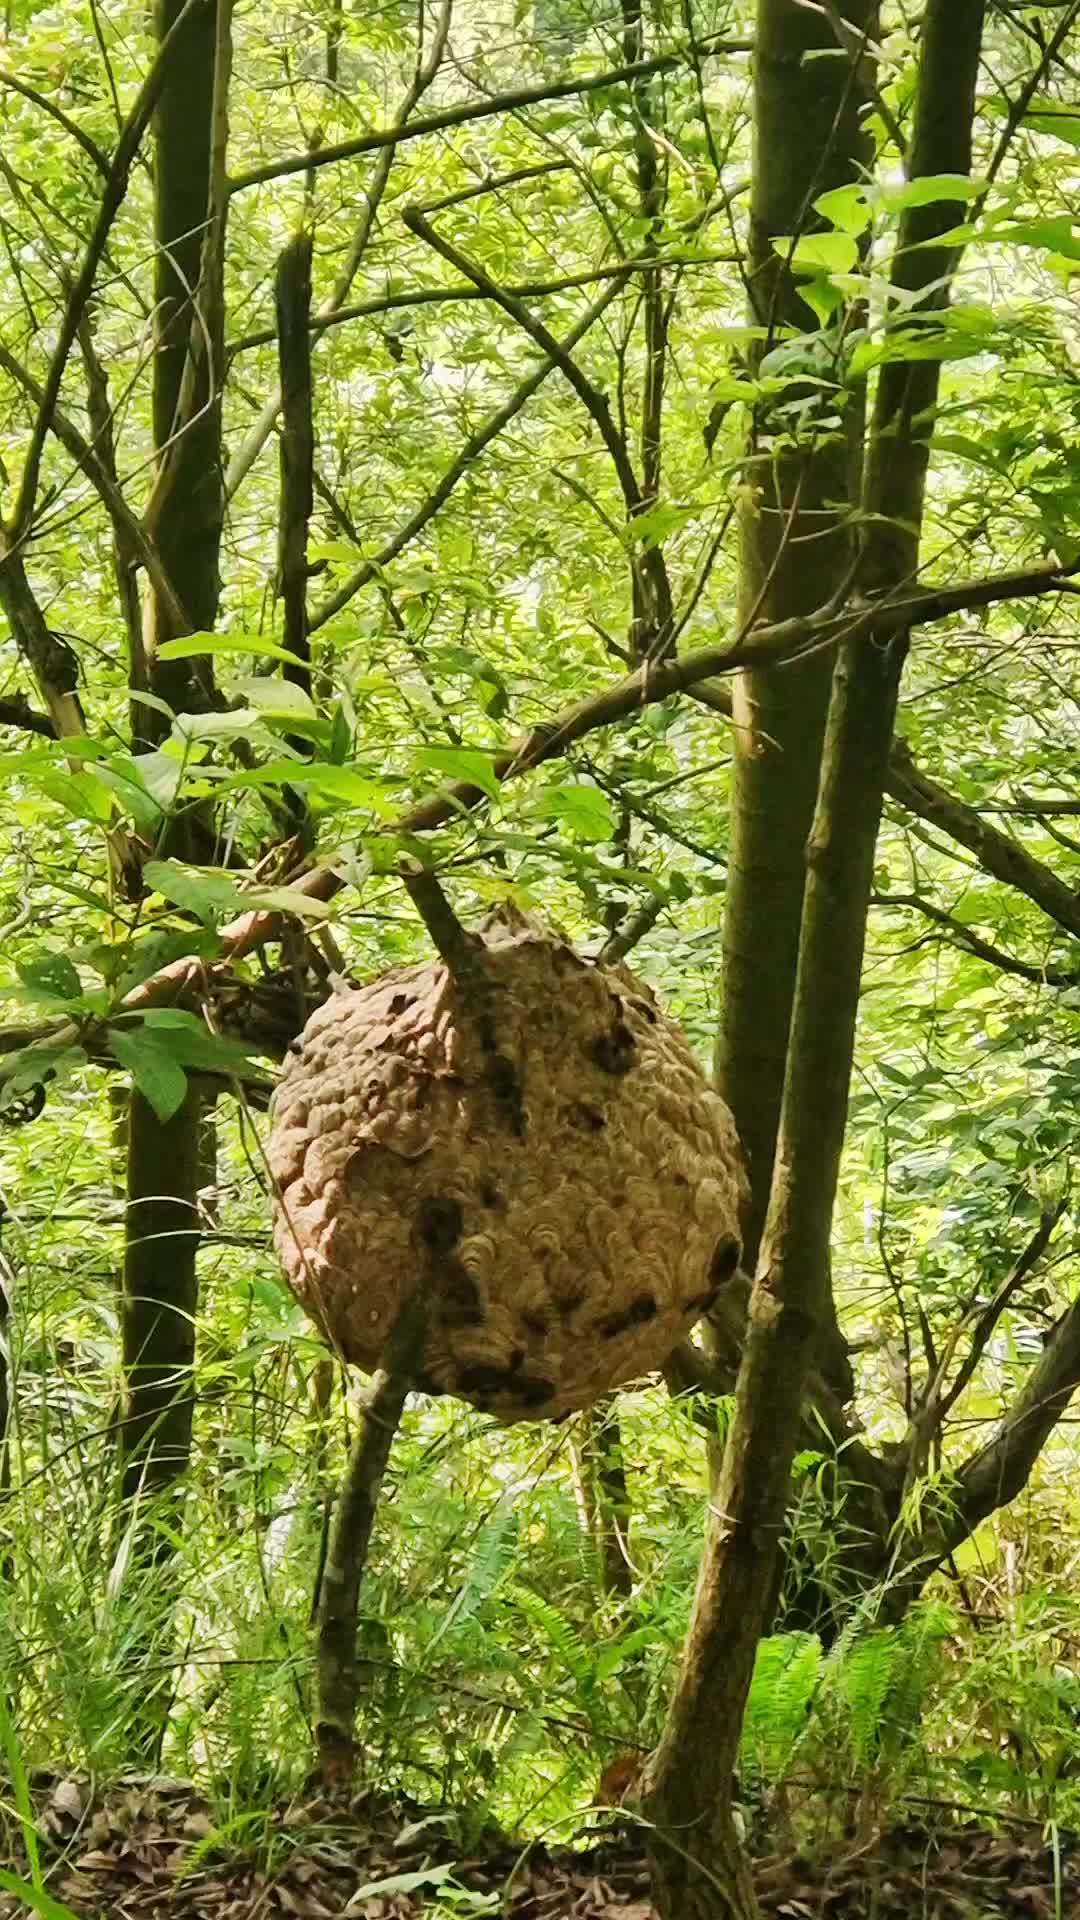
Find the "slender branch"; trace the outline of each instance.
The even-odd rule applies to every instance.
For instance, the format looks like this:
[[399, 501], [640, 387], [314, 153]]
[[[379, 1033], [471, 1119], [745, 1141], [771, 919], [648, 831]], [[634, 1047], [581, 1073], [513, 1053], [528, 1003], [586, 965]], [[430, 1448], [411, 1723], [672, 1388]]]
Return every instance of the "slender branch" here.
[[[685, 64], [687, 55], [680, 51], [560, 83], [545, 82], [504, 92], [481, 100], [460, 103], [400, 127], [381, 128], [337, 145], [320, 147], [251, 169], [232, 178], [229, 189], [233, 194], [268, 181], [311, 170], [485, 118], [517, 112], [525, 108], [606, 89], [656, 73], [675, 70]], [[698, 50], [711, 56], [750, 52], [754, 43], [746, 40], [723, 40], [704, 43]]]
[[1020, 959], [976, 934], [952, 914], [917, 894], [889, 893], [873, 895], [872, 904], [886, 909], [913, 910], [945, 930], [949, 936], [949, 944], [962, 948], [1000, 970], [1017, 976], [1034, 984], [1066, 989], [1080, 985], [1080, 966], [1073, 970], [1040, 966]]
[[[703, 252], [691, 254], [666, 254], [658, 257], [634, 256], [607, 266], [583, 270], [549, 279], [512, 284], [504, 290], [517, 298], [540, 298], [574, 290], [657, 267], [691, 268], [734, 264], [737, 256], [730, 252]], [[489, 297], [486, 289], [469, 282], [438, 287], [420, 287], [344, 305], [331, 312], [323, 310], [312, 315], [309, 326], [315, 335], [355, 320], [428, 305], [481, 301]], [[228, 346], [230, 360], [242, 353], [274, 343], [277, 329], [269, 327], [241, 336]]]
[[634, 912], [627, 914], [603, 945], [598, 956], [601, 963], [609, 965], [624, 959], [641, 940], [647, 936], [669, 904], [665, 898], [658, 896], [651, 899]]
[[448, 898], [434, 872], [415, 863], [408, 863], [402, 868], [401, 877], [407, 893], [421, 918], [435, 947], [452, 975], [463, 979], [476, 974], [478, 943], [466, 930], [458, 919]]
[[51, 630], [28, 579], [20, 552], [8, 546], [6, 536], [0, 534], [0, 602], [17, 645], [32, 672], [58, 738], [69, 739], [85, 733], [85, 721], [78, 691], [80, 663], [68, 642]]
[[313, 500], [314, 440], [310, 333], [308, 329], [311, 295], [312, 239], [309, 231], [296, 235], [280, 255], [276, 279], [280, 388], [283, 411], [283, 428], [280, 439], [280, 495], [278, 541], [278, 592], [284, 607], [284, 645], [302, 664], [286, 664], [284, 677], [311, 695], [310, 649], [307, 624], [308, 542]]
[[972, 1332], [968, 1350], [951, 1385], [938, 1398], [938, 1424], [943, 1423], [957, 1403], [972, 1379], [997, 1325], [1018, 1291], [1046, 1252], [1066, 1204], [1064, 1200], [1043, 1211], [1037, 1228], [1018, 1257], [1011, 1271], [982, 1310]]
[[16, 728], [37, 735], [56, 739], [57, 735], [56, 725], [50, 716], [31, 709], [26, 695], [18, 694], [12, 697], [0, 698], [0, 725]]
[[1080, 1381], [1080, 1300], [1075, 1300], [1061, 1317], [1017, 1398], [989, 1441], [967, 1460], [957, 1476], [955, 1503], [945, 1520], [946, 1541], [941, 1557], [961, 1543], [988, 1514], [1013, 1500], [1022, 1489], [1051, 1432], [1062, 1417]]
[[925, 819], [972, 852], [985, 871], [1026, 895], [1060, 926], [1073, 935], [1080, 936], [1080, 900], [1074, 890], [1010, 836], [995, 828], [974, 808], [954, 796], [917, 768], [904, 741], [896, 740], [892, 750], [887, 786], [889, 794], [908, 810]]
[[[57, 404], [51, 408], [49, 428], [97, 492], [110, 517], [118, 540], [131, 544], [178, 633], [190, 629], [187, 617], [166, 573], [155, 543], [142, 523], [130, 508], [119, 484], [93, 446], [88, 443], [75, 423]], [[44, 402], [44, 388], [0, 341], [0, 367], [19, 383], [40, 408]]]
[[195, 14], [207, 5], [209, 0], [187, 0], [173, 26], [163, 40], [122, 131], [109, 170], [98, 212], [79, 270], [70, 288], [28, 449], [10, 530], [13, 540], [21, 541], [29, 530], [36, 501], [44, 445], [52, 423], [69, 355], [78, 333], [79, 324], [92, 293], [96, 275], [113, 224], [126, 195], [130, 173], [145, 132], [160, 95], [172, 53]]
[[[696, 691], [720, 674], [754, 662], [792, 658], [809, 645], [835, 644], [842, 636], [870, 637], [925, 624], [967, 607], [1058, 590], [1062, 578], [1057, 570], [1035, 570], [1029, 573], [986, 577], [954, 588], [922, 592], [865, 607], [846, 622], [827, 608], [818, 615], [753, 630], [739, 645], [706, 647], [647, 672], [631, 674], [566, 709], [551, 722], [538, 725], [492, 759], [498, 780], [508, 781], [565, 752], [575, 741], [676, 693]], [[199, 990], [233, 961], [248, 956], [280, 937], [287, 914], [257, 907], [226, 926], [220, 934], [222, 958], [214, 970], [200, 960], [186, 956], [154, 974], [126, 995], [122, 1007], [130, 1013], [172, 1003], [185, 992]], [[460, 782], [438, 792], [401, 815], [389, 831], [404, 835], [431, 831], [486, 803], [485, 791]], [[346, 884], [332, 868], [314, 867], [290, 884], [298, 900], [330, 901]], [[52, 1026], [31, 1036], [17, 1032], [0, 1041], [0, 1051], [10, 1051], [34, 1038], [78, 1037], [73, 1028]], [[708, 685], [709, 705], [718, 689]]]
[[[118, 489], [113, 410], [110, 401], [107, 375], [97, 352], [94, 338], [92, 309], [89, 304], [81, 319], [78, 334], [85, 375], [87, 413], [92, 436], [91, 447], [85, 450], [95, 456], [110, 487]], [[121, 527], [114, 514], [112, 532], [112, 554], [114, 578], [127, 636], [129, 686], [132, 692], [145, 692], [147, 685], [145, 658], [142, 643], [140, 599], [136, 572], [137, 544], [129, 530]], [[78, 462], [86, 472], [85, 459]]]
[[73, 138], [91, 160], [98, 172], [108, 179], [110, 168], [109, 158], [87, 132], [56, 103], [6, 69], [0, 71], [0, 86], [7, 88], [37, 106], [57, 122], [69, 136]]
[[[369, 243], [397, 151], [397, 144], [387, 144], [380, 154], [345, 261], [328, 299], [314, 318], [309, 315], [308, 324], [314, 329], [316, 320], [332, 325], [350, 290]], [[413, 76], [391, 125], [402, 131], [420, 99], [434, 82], [444, 57], [451, 21], [453, 0], [443, 0], [427, 57], [420, 51]], [[230, 463], [226, 478], [226, 493], [230, 501], [254, 464], [273, 429], [282, 401], [281, 388], [265, 402], [254, 424]]]
[[628, 512], [638, 511], [642, 504], [642, 492], [624, 441], [612, 417], [607, 398], [586, 375], [568, 351], [516, 296], [496, 284], [480, 266], [439, 234], [420, 208], [412, 205], [403, 212], [403, 224], [476, 285], [485, 297], [511, 317], [555, 364], [573, 388], [596, 425], [615, 466]]
[[[462, 446], [431, 493], [403, 525], [374, 556], [364, 562], [312, 613], [308, 629], [313, 633], [336, 614], [425, 528], [432, 520], [477, 458], [504, 430], [556, 368], [557, 362], [548, 355], [515, 389], [509, 397]], [[578, 343], [615, 298], [623, 282], [621, 277], [598, 298], [585, 312], [561, 343], [564, 352]]]
[[361, 1585], [366, 1568], [380, 1491], [394, 1440], [424, 1347], [421, 1308], [411, 1301], [403, 1310], [388, 1343], [385, 1366], [374, 1377], [338, 1499], [320, 1594], [317, 1628], [317, 1743], [324, 1782], [339, 1782], [350, 1777], [355, 1763], [355, 1721], [359, 1687], [357, 1656], [357, 1610]]

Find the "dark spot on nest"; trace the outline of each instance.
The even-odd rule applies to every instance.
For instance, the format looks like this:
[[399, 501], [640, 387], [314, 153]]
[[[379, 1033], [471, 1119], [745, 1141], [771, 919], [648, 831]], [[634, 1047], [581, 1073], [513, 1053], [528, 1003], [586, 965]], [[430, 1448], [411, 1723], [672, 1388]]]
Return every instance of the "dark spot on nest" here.
[[464, 1395], [489, 1396], [504, 1390], [511, 1385], [514, 1378], [503, 1369], [483, 1364], [476, 1364], [462, 1369], [458, 1375], [458, 1389]]
[[731, 1278], [737, 1270], [741, 1256], [741, 1247], [737, 1238], [731, 1234], [723, 1237], [716, 1245], [711, 1259], [709, 1272], [711, 1281], [718, 1287]]
[[521, 1087], [515, 1064], [506, 1056], [498, 1052], [491, 1052], [487, 1061], [485, 1071], [488, 1084], [512, 1131], [518, 1139], [524, 1137], [525, 1129]]
[[495, 1052], [497, 1045], [497, 1036], [494, 1021], [490, 1013], [482, 1013], [478, 1019], [478, 1029], [481, 1045], [484, 1051], [488, 1053]]
[[391, 1018], [397, 1018], [414, 1004], [412, 997], [406, 993], [400, 992], [394, 994], [389, 1004], [388, 1013]]
[[442, 1324], [448, 1328], [467, 1328], [482, 1325], [485, 1317], [483, 1303], [477, 1287], [467, 1270], [457, 1258], [448, 1258], [440, 1266], [438, 1277]]
[[554, 1383], [549, 1379], [539, 1377], [517, 1376], [513, 1382], [513, 1390], [516, 1398], [522, 1405], [533, 1408], [539, 1406], [552, 1397], [554, 1392]]
[[479, 1197], [482, 1204], [486, 1207], [496, 1207], [502, 1204], [502, 1196], [498, 1188], [489, 1182], [483, 1182], [479, 1190]]
[[634, 999], [630, 1003], [635, 1010], [651, 1025], [656, 1025], [658, 1018], [656, 1010], [646, 1001], [639, 999]]
[[628, 1312], [632, 1324], [644, 1325], [649, 1323], [656, 1317], [658, 1310], [657, 1302], [651, 1293], [643, 1292], [637, 1296], [630, 1304]]
[[594, 1041], [589, 1049], [590, 1056], [596, 1065], [609, 1074], [621, 1076], [629, 1072], [634, 1063], [636, 1048], [633, 1033], [623, 1020], [618, 1020], [607, 1032], [602, 1034]]
[[593, 1332], [601, 1338], [612, 1339], [628, 1331], [635, 1323], [635, 1317], [632, 1308], [610, 1314], [594, 1323]]
[[586, 1295], [584, 1289], [579, 1289], [563, 1295], [558, 1299], [557, 1306], [560, 1317], [565, 1319], [571, 1317], [584, 1302]]
[[514, 1374], [520, 1369], [526, 1357], [524, 1348], [515, 1348], [511, 1353], [508, 1364], [508, 1372]]
[[591, 1133], [598, 1133], [606, 1127], [605, 1115], [596, 1107], [584, 1102], [576, 1102], [569, 1105], [565, 1111], [573, 1124]]
[[434, 1253], [446, 1253], [451, 1251], [461, 1237], [463, 1222], [462, 1208], [457, 1200], [445, 1196], [431, 1195], [422, 1200], [418, 1214], [418, 1222], [421, 1239], [427, 1248]]
[[527, 1330], [539, 1337], [546, 1335], [549, 1325], [548, 1318], [543, 1312], [536, 1309], [526, 1308], [521, 1311], [521, 1321]]

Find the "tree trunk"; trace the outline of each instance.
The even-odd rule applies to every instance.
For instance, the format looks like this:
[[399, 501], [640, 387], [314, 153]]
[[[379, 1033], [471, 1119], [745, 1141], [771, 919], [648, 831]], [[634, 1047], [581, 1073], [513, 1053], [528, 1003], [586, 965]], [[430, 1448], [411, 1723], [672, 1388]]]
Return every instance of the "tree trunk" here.
[[[757, 1911], [752, 1892], [731, 1863], [731, 1801], [740, 1730], [760, 1635], [766, 1627], [806, 1383], [831, 1295], [829, 1258], [832, 1217], [844, 1133], [877, 833], [906, 641], [848, 641], [837, 662], [829, 704], [817, 804], [810, 837], [794, 999], [775, 1158], [730, 1432], [714, 1500], [682, 1666], [661, 1744], [648, 1773], [644, 1810], [655, 1824], [651, 1856], [658, 1904], [665, 1915], [753, 1917]], [[907, 578], [915, 563], [939, 363], [922, 362], [887, 365], [879, 386], [864, 506], [874, 517], [865, 561], [872, 584], [884, 588]], [[967, 172], [985, 0], [930, 0], [924, 19], [912, 175]], [[933, 248], [910, 250], [957, 220], [955, 208], [939, 203], [901, 221], [895, 278], [906, 289], [934, 287], [953, 262]], [[744, 951], [753, 952], [773, 938], [769, 920], [752, 917], [744, 930]]]
[[596, 1553], [601, 1590], [605, 1596], [629, 1596], [633, 1587], [633, 1570], [627, 1554], [627, 1539], [631, 1510], [617, 1401], [613, 1399], [580, 1415], [573, 1450], [573, 1463], [582, 1520]]
[[[155, 299], [156, 350], [153, 371], [154, 480], [145, 518], [189, 630], [212, 628], [219, 598], [218, 559], [223, 521], [220, 388], [224, 356], [224, 314], [221, 277], [225, 211], [226, 105], [231, 63], [231, 0], [195, 15], [167, 74], [154, 119]], [[133, 1558], [156, 1566], [174, 1552], [179, 1512], [131, 1511], [130, 1502], [175, 1486], [188, 1467], [192, 1428], [199, 1215], [201, 1097], [190, 1084], [182, 1107], [165, 1123], [133, 1086], [127, 1122], [127, 1200], [122, 1304], [124, 1403], [120, 1432], [121, 1484]], [[177, 632], [170, 601], [151, 586], [143, 612], [143, 658], [131, 660], [131, 688], [145, 687], [174, 712], [205, 708], [213, 682], [204, 662], [161, 660], [158, 646]], [[194, 812], [166, 824], [160, 852], [206, 858], [205, 831]], [[170, 731], [169, 715], [136, 703], [135, 752], [155, 746]], [[139, 1711], [132, 1734], [145, 1750], [160, 1740], [161, 1694]], [[180, 12], [182, 0], [156, 0], [155, 27], [160, 44]], [[171, 1614], [171, 1586], [161, 1590], [157, 1626]], [[148, 1658], [155, 1652], [153, 1634], [140, 1643]]]
[[[231, 60], [230, 29], [232, 0], [218, 0], [218, 7], [198, 14], [176, 51], [154, 121], [155, 289], [156, 347], [153, 384], [154, 484], [146, 515], [166, 571], [194, 632], [212, 629], [220, 595], [219, 556], [224, 511], [220, 397], [224, 358], [224, 305], [221, 286], [221, 259], [224, 234], [226, 107]], [[190, 709], [194, 696], [204, 705], [210, 687], [207, 669], [196, 661], [161, 661], [157, 647], [173, 633], [168, 607], [151, 591], [143, 618], [148, 687], [175, 711]], [[160, 42], [181, 10], [182, 0], [156, 0], [155, 23]], [[146, 709], [145, 737], [152, 745], [169, 729], [166, 717]]]
[[[767, 1204], [779, 1117], [805, 879], [805, 851], [815, 800], [833, 660], [826, 653], [791, 667], [745, 672], [735, 677], [730, 852], [724, 924], [722, 985], [716, 1067], [718, 1086], [733, 1112], [748, 1164], [752, 1192], [744, 1231], [744, 1262], [753, 1271]], [[819, 324], [772, 239], [819, 227], [811, 202], [823, 192], [858, 179], [869, 152], [859, 121], [865, 93], [849, 62], [836, 56], [836, 41], [825, 10], [800, 9], [786, 0], [759, 0], [755, 29], [753, 178], [749, 246], [752, 317], [771, 337], [757, 345], [757, 359], [774, 343], [778, 328], [816, 329]], [[851, 406], [847, 437], [826, 431], [772, 457], [767, 417], [756, 422], [751, 473], [754, 495], [741, 516], [739, 622], [782, 620], [825, 605], [850, 575], [854, 554], [850, 509], [857, 492], [859, 409]], [[832, 1383], [850, 1393], [850, 1375], [836, 1328], [831, 1328], [827, 1370]], [[847, 0], [842, 12], [860, 34], [873, 26], [877, 0]]]
[[125, 1397], [122, 1424], [123, 1491], [126, 1501], [163, 1490], [185, 1471], [190, 1449], [193, 1397], [192, 1384], [197, 1298], [196, 1257], [199, 1241], [198, 1192], [200, 1181], [199, 1125], [201, 1098], [192, 1088], [174, 1118], [162, 1124], [137, 1090], [132, 1092], [128, 1132], [127, 1213], [122, 1332]]

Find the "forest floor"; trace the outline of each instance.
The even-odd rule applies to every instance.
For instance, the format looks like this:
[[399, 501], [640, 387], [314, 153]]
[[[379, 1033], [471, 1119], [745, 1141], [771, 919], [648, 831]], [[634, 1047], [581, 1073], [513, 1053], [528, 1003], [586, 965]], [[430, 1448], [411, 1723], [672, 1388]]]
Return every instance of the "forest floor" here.
[[[509, 1920], [655, 1920], [641, 1847], [631, 1827], [584, 1835], [575, 1847], [517, 1846], [497, 1837], [464, 1850], [454, 1818], [366, 1794], [338, 1807], [316, 1799], [245, 1817], [227, 1848], [200, 1796], [186, 1782], [132, 1774], [106, 1793], [93, 1794], [86, 1780], [55, 1778], [38, 1795], [41, 1870], [46, 1897], [33, 1904], [49, 1920], [66, 1920], [66, 1909], [89, 1920], [272, 1920], [284, 1915], [309, 1920], [413, 1920], [438, 1904], [443, 1916], [507, 1915]], [[1080, 1916], [1080, 1851], [1051, 1851], [1034, 1825], [1019, 1840], [984, 1828], [908, 1824], [856, 1846], [850, 1838], [815, 1860], [795, 1854], [765, 1856], [757, 1864], [762, 1913], [783, 1920], [1075, 1920]], [[0, 1893], [0, 1916], [33, 1910], [16, 1895]], [[9, 1870], [26, 1875], [25, 1853], [10, 1835]]]

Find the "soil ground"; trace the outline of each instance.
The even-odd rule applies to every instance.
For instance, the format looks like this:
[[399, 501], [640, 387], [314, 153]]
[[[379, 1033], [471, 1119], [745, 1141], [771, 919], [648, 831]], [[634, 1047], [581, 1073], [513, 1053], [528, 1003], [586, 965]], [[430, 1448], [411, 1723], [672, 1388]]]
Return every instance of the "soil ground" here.
[[[464, 1920], [490, 1913], [516, 1920], [655, 1920], [639, 1836], [616, 1816], [569, 1847], [515, 1846], [500, 1836], [464, 1845], [456, 1817], [366, 1793], [336, 1804], [313, 1797], [240, 1820], [228, 1835], [214, 1828], [207, 1805], [188, 1784], [156, 1776], [130, 1776], [97, 1794], [86, 1780], [58, 1777], [41, 1782], [37, 1799], [42, 1874], [49, 1895], [86, 1920], [273, 1920], [283, 1915], [309, 1920], [413, 1920], [436, 1904]], [[1080, 1920], [1080, 1847], [1049, 1846], [1035, 1825], [995, 1832], [942, 1815], [940, 1822], [897, 1826], [858, 1845], [849, 1837], [815, 1861], [790, 1852], [761, 1855], [756, 1868], [763, 1913], [784, 1920]], [[5, 1794], [10, 1869], [26, 1872], [9, 1793]], [[0, 1894], [0, 1916], [29, 1911], [18, 1896]]]

